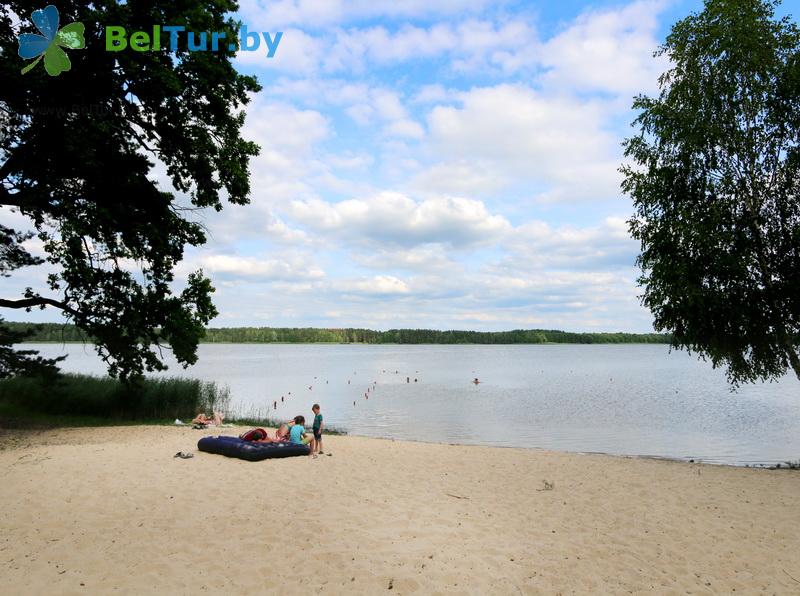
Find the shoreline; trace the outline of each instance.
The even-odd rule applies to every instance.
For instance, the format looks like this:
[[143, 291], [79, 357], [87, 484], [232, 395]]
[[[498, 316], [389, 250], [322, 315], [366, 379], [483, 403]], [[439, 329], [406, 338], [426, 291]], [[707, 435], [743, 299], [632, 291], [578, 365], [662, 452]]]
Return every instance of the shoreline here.
[[[410, 443], [434, 446], [447, 446], [471, 448], [510, 449], [556, 454], [590, 456], [597, 456], [624, 459], [661, 461], [694, 465], [713, 466], [728, 468], [734, 468], [768, 470], [796, 470], [786, 465], [792, 460], [785, 460], [774, 464], [762, 463], [739, 464], [735, 463], [722, 463], [694, 457], [678, 457], [637, 454], [624, 454], [596, 451], [578, 451], [551, 449], [544, 447], [533, 447], [506, 445], [448, 442], [439, 442], [406, 438], [400, 439], [384, 436], [376, 436], [351, 433], [345, 429], [339, 436], [356, 437], [381, 441], [388, 441], [402, 443]], [[267, 425], [266, 429], [274, 429]]]
[[[138, 594], [211, 592], [371, 594], [389, 589], [398, 594], [461, 593], [507, 594], [511, 593], [732, 592], [793, 593], [799, 586], [787, 575], [800, 567], [800, 528], [790, 523], [800, 506], [800, 474], [738, 467], [528, 449], [437, 444], [346, 436], [324, 436], [326, 455], [250, 462], [195, 451], [199, 437], [217, 434], [238, 434], [240, 428], [199, 430], [168, 425], [0, 431], [0, 466], [6, 471], [0, 489], [0, 566], [9, 593], [76, 592]], [[178, 450], [195, 453], [188, 461], [172, 457]]]
[[475, 447], [497, 449], [516, 449], [555, 454], [576, 455], [593, 455], [620, 459], [649, 460], [698, 465], [734, 468], [769, 470], [791, 470], [800, 469], [787, 466], [792, 460], [785, 460], [774, 464], [764, 463], [751, 463], [747, 464], [729, 463], [722, 463], [695, 457], [678, 457], [638, 454], [624, 454], [596, 451], [579, 451], [551, 449], [544, 447], [533, 447], [506, 445], [448, 442], [439, 442], [413, 439], [409, 438], [397, 439], [391, 437], [354, 434], [344, 429], [341, 436], [359, 437], [367, 439], [405, 443], [413, 443], [436, 446]]
[[[543, 447], [532, 447], [513, 445], [505, 445], [441, 441], [441, 442], [409, 438], [398, 438], [359, 434], [354, 434], [344, 428], [334, 426], [336, 432], [330, 434], [326, 432], [325, 436], [343, 436], [402, 443], [410, 443], [434, 446], [449, 446], [470, 448], [515, 449], [545, 453], [570, 455], [599, 456], [622, 459], [647, 460], [729, 468], [794, 471], [800, 470], [800, 457], [796, 460], [788, 459], [771, 463], [767, 462], [745, 463], [727, 463], [695, 457], [666, 456], [647, 454], [624, 454], [598, 451], [562, 450]], [[191, 424], [176, 425], [170, 422], [161, 422], [149, 420], [140, 422], [128, 421], [80, 425], [64, 425], [43, 423], [39, 426], [27, 425], [3, 427], [0, 419], [0, 443], [4, 431], [25, 432], [41, 432], [51, 430], [73, 430], [85, 428], [136, 428], [141, 427], [178, 428], [191, 428]], [[210, 428], [205, 430], [220, 434], [230, 434], [225, 431], [251, 428], [260, 426], [274, 431], [275, 427], [268, 422], [255, 422], [243, 424], [234, 419], [229, 422], [233, 427]]]

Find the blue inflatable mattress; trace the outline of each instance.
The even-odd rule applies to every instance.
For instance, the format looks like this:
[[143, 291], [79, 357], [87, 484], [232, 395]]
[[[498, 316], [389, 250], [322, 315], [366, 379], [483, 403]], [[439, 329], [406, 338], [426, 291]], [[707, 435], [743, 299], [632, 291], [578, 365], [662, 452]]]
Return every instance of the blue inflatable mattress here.
[[204, 452], [217, 454], [252, 461], [258, 461], [273, 458], [282, 458], [296, 456], [309, 455], [311, 449], [307, 446], [282, 442], [278, 443], [262, 443], [245, 441], [233, 436], [202, 437], [198, 442], [198, 449]]

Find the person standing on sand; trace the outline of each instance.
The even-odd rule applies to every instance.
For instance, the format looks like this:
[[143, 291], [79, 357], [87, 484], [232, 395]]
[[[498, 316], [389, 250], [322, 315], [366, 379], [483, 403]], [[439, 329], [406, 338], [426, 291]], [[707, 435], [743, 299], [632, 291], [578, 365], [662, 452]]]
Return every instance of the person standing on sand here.
[[312, 407], [312, 411], [315, 415], [315, 416], [312, 428], [318, 454], [324, 454], [322, 440], [323, 417], [321, 413], [319, 404], [314, 404]]

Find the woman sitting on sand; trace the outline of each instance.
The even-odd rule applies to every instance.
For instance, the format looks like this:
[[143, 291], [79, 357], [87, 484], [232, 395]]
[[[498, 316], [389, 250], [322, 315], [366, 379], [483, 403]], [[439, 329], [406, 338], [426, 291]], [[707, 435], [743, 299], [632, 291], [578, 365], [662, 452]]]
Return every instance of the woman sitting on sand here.
[[208, 416], [203, 412], [199, 413], [192, 421], [192, 424], [211, 425], [221, 426], [224, 416], [221, 412], [213, 411], [213, 418]]
[[290, 427], [294, 425], [294, 420], [289, 423], [281, 423], [276, 431], [275, 436], [275, 441], [289, 441]]

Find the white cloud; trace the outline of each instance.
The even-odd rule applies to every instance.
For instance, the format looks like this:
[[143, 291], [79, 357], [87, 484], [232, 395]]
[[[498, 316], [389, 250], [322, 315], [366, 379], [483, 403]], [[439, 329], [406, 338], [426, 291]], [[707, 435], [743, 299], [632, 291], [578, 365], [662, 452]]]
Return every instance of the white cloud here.
[[446, 55], [451, 56], [451, 67], [457, 71], [473, 71], [481, 69], [504, 67], [502, 57], [510, 53], [516, 55], [535, 45], [537, 32], [523, 20], [497, 21], [469, 19], [455, 23], [438, 23], [425, 27], [405, 25], [394, 31], [382, 26], [338, 30], [333, 38], [329, 38], [326, 44], [329, 50], [318, 56], [326, 72], [364, 72], [368, 65], [388, 65], [410, 61], [418, 61]]
[[[267, 58], [265, 49], [238, 52], [236, 60], [243, 65], [279, 71], [291, 75], [312, 75], [320, 73], [365, 74], [370, 67], [389, 66], [405, 62], [429, 60], [444, 56], [450, 57], [449, 68], [457, 73], [491, 69], [499, 73], [536, 68], [535, 52], [538, 47], [536, 32], [525, 20], [498, 21], [473, 18], [455, 22], [440, 22], [425, 26], [406, 24], [394, 29], [381, 25], [332, 29], [312, 34], [300, 28], [286, 27], [273, 58]], [[248, 23], [248, 29], [276, 32], [274, 28], [261, 29]], [[260, 27], [271, 27], [266, 22]]]
[[190, 270], [195, 269], [199, 267], [213, 275], [228, 278], [251, 278], [263, 281], [271, 280], [291, 281], [321, 279], [325, 274], [320, 268], [298, 257], [288, 259], [262, 258], [216, 254], [202, 256], [196, 260], [187, 260], [182, 266]]
[[422, 139], [424, 136], [424, 130], [420, 124], [410, 119], [400, 119], [402, 120], [397, 120], [387, 125], [384, 130], [388, 136], [393, 136], [412, 139]]
[[330, 52], [323, 57], [324, 69], [329, 72], [348, 70], [363, 70], [368, 63], [386, 64], [433, 56], [456, 48], [460, 40], [449, 25], [435, 25], [430, 28], [424, 28], [406, 25], [394, 33], [381, 26], [362, 29], [339, 30], [331, 43]]
[[253, 101], [248, 109], [243, 133], [246, 138], [256, 141], [263, 149], [291, 155], [308, 155], [316, 144], [325, 139], [331, 134], [328, 119], [317, 111], [300, 109], [285, 103], [273, 102], [262, 95]]
[[357, 154], [350, 152], [344, 152], [340, 154], [331, 154], [326, 157], [326, 162], [332, 166], [340, 169], [349, 170], [363, 170], [373, 165], [375, 160], [372, 155], [361, 153]]
[[336, 101], [354, 102], [344, 110], [352, 120], [364, 128], [377, 122], [383, 124], [381, 130], [384, 136], [419, 140], [425, 136], [424, 128], [412, 118], [401, 97], [397, 92], [381, 87], [359, 89], [356, 97], [351, 95], [351, 89], [346, 86], [328, 88], [327, 93]]
[[607, 217], [600, 225], [583, 227], [567, 225], [556, 228], [543, 221], [534, 221], [523, 224], [506, 237], [505, 245], [513, 255], [509, 267], [517, 269], [543, 268], [580, 271], [588, 269], [598, 270], [622, 268], [633, 268], [639, 247], [638, 243], [629, 236], [627, 223], [624, 219], [616, 217]]
[[365, 251], [354, 251], [353, 258], [354, 262], [365, 268], [387, 271], [400, 269], [414, 272], [439, 273], [446, 272], [451, 275], [461, 267], [451, 259], [443, 246], [439, 244], [428, 244], [409, 248], [404, 247], [391, 249], [387, 248], [381, 248]]
[[[281, 206], [299, 198], [316, 197], [320, 191], [334, 187], [348, 191], [355, 191], [352, 184], [343, 183], [331, 172], [337, 155], [324, 152], [322, 146], [332, 135], [331, 126], [327, 117], [315, 110], [302, 110], [284, 102], [272, 101], [267, 97], [259, 96], [248, 107], [243, 136], [259, 144], [261, 151], [250, 163], [251, 203], [246, 206], [229, 206], [222, 213], [210, 215], [205, 223], [210, 231], [212, 240], [217, 245], [231, 245], [243, 238], [292, 244], [310, 244], [314, 240], [303, 232], [293, 228], [279, 216]], [[331, 154], [334, 159], [330, 164], [326, 160]]]
[[[285, 23], [330, 21], [342, 23], [359, 12], [352, 4], [325, 2], [326, 10], [322, 10], [313, 2], [279, 2], [257, 13], [245, 4], [241, 12], [272, 32], [276, 22], [284, 22], [284, 36], [275, 57], [268, 60], [260, 52], [241, 52], [238, 59], [244, 63], [276, 69], [292, 74], [333, 73], [366, 73], [368, 68], [448, 56], [449, 70], [457, 73], [490, 72], [503, 75], [527, 72], [543, 89], [567, 91], [598, 91], [629, 97], [636, 93], [654, 91], [658, 76], [667, 66], [666, 61], [651, 56], [658, 46], [658, 19], [668, 0], [640, 0], [619, 8], [599, 10], [591, 9], [580, 14], [559, 33], [544, 41], [527, 18], [482, 18], [461, 13], [458, 21], [441, 21], [423, 26], [406, 23], [395, 29], [383, 25], [327, 30], [312, 35], [299, 28], [286, 28]], [[441, 84], [433, 84], [420, 91], [419, 102], [443, 100]], [[283, 15], [273, 20], [267, 16], [270, 11]], [[389, 3], [393, 6], [409, 6], [405, 3]]]
[[387, 243], [404, 246], [411, 246], [429, 243], [441, 243], [456, 247], [476, 245], [493, 241], [510, 228], [509, 222], [502, 216], [490, 214], [482, 202], [459, 198], [433, 198], [418, 202], [402, 194], [393, 192], [384, 192], [367, 199], [353, 199], [331, 204], [321, 200], [293, 201], [289, 213], [294, 219], [319, 232], [334, 233], [346, 238], [383, 244]]
[[667, 66], [665, 61], [653, 59], [652, 55], [659, 43], [656, 38], [659, 14], [667, 4], [667, 0], [640, 0], [617, 10], [601, 11], [589, 11], [582, 14], [563, 32], [546, 42], [541, 49], [541, 62], [551, 70], [542, 78], [543, 85], [575, 90], [597, 90], [628, 96], [656, 89], [658, 76]]
[[441, 103], [446, 101], [453, 97], [455, 93], [447, 90], [445, 87], [438, 83], [436, 84], [423, 85], [416, 93], [411, 101], [415, 104], [420, 104]]
[[396, 277], [389, 275], [379, 275], [371, 278], [352, 281], [344, 281], [336, 284], [337, 290], [347, 293], [353, 293], [377, 296], [406, 295], [410, 291], [408, 285], [402, 280]]
[[375, 86], [361, 81], [351, 81], [339, 78], [326, 77], [316, 74], [296, 73], [302, 75], [301, 78], [291, 77], [287, 75], [280, 76], [269, 88], [269, 95], [277, 100], [279, 98], [285, 102], [295, 104], [299, 103], [320, 109], [329, 109], [333, 106], [346, 106], [356, 104], [364, 99]]
[[245, 22], [253, 29], [268, 31], [282, 30], [291, 25], [296, 25], [310, 27], [316, 27], [338, 22], [346, 16], [346, 2], [342, 0], [241, 0], [239, 12]]
[[301, 230], [294, 229], [289, 226], [279, 218], [274, 217], [266, 224], [265, 229], [270, 239], [274, 242], [278, 242], [293, 245], [298, 245], [309, 244], [310, 240], [307, 234]]
[[350, 106], [346, 109], [346, 112], [351, 119], [360, 125], [365, 126], [370, 123], [374, 115], [374, 110], [371, 105], [363, 102]]
[[440, 163], [426, 168], [415, 175], [411, 182], [412, 188], [435, 193], [466, 195], [478, 195], [498, 190], [507, 184], [508, 179], [502, 172], [489, 170], [477, 161], [461, 160], [454, 162]]
[[602, 124], [609, 117], [608, 106], [595, 102], [578, 100], [567, 96], [551, 97], [521, 86], [505, 85], [474, 89], [461, 95], [461, 107], [436, 107], [429, 113], [428, 126], [433, 148], [445, 159], [475, 163], [491, 176], [512, 177], [518, 181], [533, 181], [550, 185], [551, 190], [543, 197], [549, 200], [606, 198], [619, 195], [619, 139], [602, 128]]
[[377, 89], [372, 92], [372, 99], [375, 112], [379, 115], [382, 120], [389, 121], [402, 119], [407, 117], [407, 112], [403, 105], [397, 93], [383, 89]]

